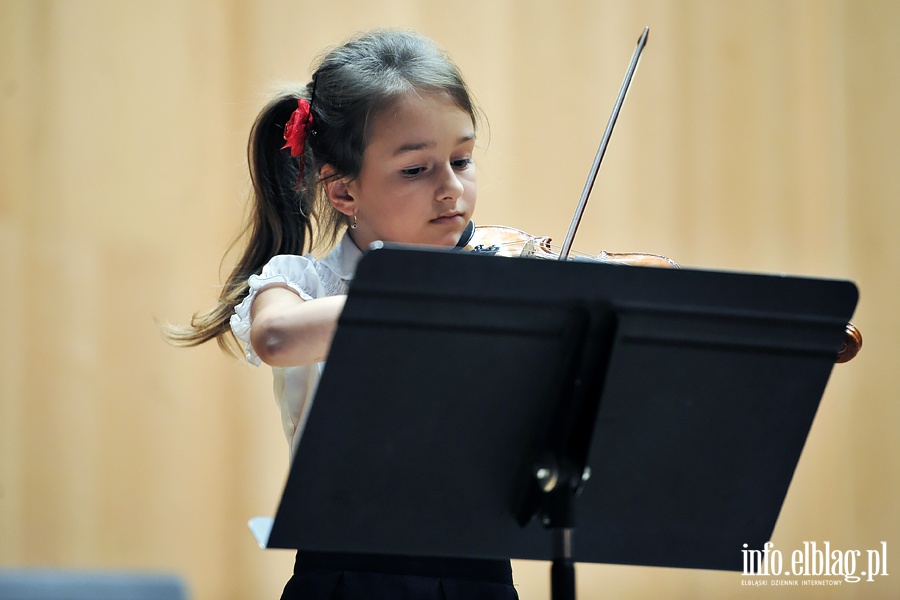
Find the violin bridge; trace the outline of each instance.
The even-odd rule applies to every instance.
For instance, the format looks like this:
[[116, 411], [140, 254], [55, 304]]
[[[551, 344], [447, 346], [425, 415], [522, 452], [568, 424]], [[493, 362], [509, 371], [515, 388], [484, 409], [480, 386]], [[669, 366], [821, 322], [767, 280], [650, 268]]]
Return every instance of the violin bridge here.
[[522, 250], [519, 255], [521, 257], [534, 257], [535, 253], [535, 245], [533, 239], [530, 239], [523, 244]]

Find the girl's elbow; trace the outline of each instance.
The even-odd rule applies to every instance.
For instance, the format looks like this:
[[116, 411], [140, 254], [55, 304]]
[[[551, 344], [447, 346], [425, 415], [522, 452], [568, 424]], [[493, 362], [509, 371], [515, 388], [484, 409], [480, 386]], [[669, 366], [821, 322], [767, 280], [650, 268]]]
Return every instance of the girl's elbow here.
[[288, 333], [282, 328], [269, 322], [254, 323], [251, 332], [251, 344], [256, 353], [263, 362], [271, 366], [287, 366], [287, 359], [290, 348]]

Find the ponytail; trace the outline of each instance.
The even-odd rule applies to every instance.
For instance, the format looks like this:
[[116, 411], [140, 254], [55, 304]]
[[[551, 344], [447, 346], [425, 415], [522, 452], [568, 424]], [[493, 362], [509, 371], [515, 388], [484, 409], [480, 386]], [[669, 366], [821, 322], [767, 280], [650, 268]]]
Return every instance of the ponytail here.
[[[163, 325], [164, 333], [173, 345], [190, 347], [199, 345], [215, 338], [220, 348], [230, 354], [240, 356], [241, 349], [229, 326], [234, 307], [248, 294], [248, 277], [258, 273], [272, 257], [282, 254], [301, 254], [312, 249], [313, 226], [315, 202], [319, 185], [317, 173], [300, 173], [302, 163], [307, 166], [306, 171], [312, 171], [313, 160], [301, 160], [282, 149], [285, 125], [296, 108], [298, 98], [307, 97], [305, 88], [286, 90], [277, 96], [261, 111], [252, 127], [248, 144], [248, 160], [253, 190], [251, 215], [241, 231], [229, 247], [229, 251], [246, 236], [248, 241], [242, 254], [223, 287], [216, 305], [210, 311], [194, 314], [188, 327], [181, 327], [168, 324]], [[336, 230], [329, 236], [332, 241], [338, 236]]]

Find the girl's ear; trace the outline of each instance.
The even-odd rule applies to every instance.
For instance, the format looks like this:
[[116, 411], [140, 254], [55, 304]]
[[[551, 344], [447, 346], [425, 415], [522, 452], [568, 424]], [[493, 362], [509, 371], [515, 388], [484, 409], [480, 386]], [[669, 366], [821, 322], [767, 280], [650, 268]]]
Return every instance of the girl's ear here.
[[350, 216], [356, 212], [355, 200], [349, 190], [347, 179], [335, 177], [335, 170], [329, 165], [324, 165], [320, 173], [320, 177], [322, 181], [326, 196], [333, 207], [344, 215]]

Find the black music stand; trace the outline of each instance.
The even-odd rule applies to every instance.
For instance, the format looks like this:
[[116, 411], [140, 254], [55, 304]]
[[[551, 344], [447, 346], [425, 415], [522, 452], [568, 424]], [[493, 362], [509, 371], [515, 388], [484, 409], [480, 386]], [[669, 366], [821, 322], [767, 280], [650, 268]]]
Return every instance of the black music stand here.
[[852, 282], [793, 277], [504, 258], [440, 251], [388, 248], [369, 252], [361, 261], [302, 437], [266, 547], [317, 551], [430, 556], [553, 560], [554, 598], [574, 598], [573, 561], [741, 571], [743, 547], [760, 548], [770, 537], [858, 297]]

